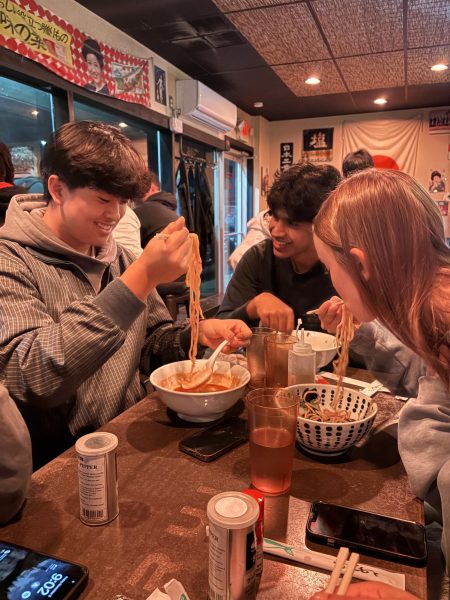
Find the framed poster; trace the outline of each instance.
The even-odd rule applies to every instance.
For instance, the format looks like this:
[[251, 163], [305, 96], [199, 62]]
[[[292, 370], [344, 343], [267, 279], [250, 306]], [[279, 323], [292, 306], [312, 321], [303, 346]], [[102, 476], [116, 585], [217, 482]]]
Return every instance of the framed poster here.
[[446, 133], [450, 133], [450, 108], [439, 110], [431, 110], [429, 113], [429, 133], [432, 134]]
[[333, 160], [333, 134], [334, 128], [323, 128], [321, 129], [315, 129], [303, 130], [303, 147], [302, 160], [309, 162], [328, 162]]
[[155, 65], [154, 69], [155, 91], [155, 100], [161, 104], [166, 105], [167, 101], [166, 84], [166, 72], [159, 67]]
[[283, 172], [287, 170], [292, 166], [293, 162], [293, 152], [294, 144], [291, 142], [287, 143], [280, 143], [280, 171]]

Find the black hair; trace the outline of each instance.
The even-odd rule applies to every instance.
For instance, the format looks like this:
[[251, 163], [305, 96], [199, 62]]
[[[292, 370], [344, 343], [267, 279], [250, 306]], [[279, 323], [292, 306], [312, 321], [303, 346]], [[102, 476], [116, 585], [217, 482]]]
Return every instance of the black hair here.
[[356, 151], [348, 153], [345, 157], [343, 161], [342, 168], [343, 174], [346, 178], [350, 175], [363, 170], [374, 167], [374, 162], [372, 157], [368, 151], [364, 149], [360, 149]]
[[431, 179], [432, 179], [436, 176], [440, 177], [441, 178], [442, 176], [440, 172], [438, 171], [433, 171], [431, 174]]
[[13, 184], [14, 174], [14, 167], [12, 162], [11, 155], [9, 148], [2, 142], [0, 142], [0, 181], [8, 183]]
[[151, 176], [151, 183], [158, 187], [158, 189], [161, 189], [161, 184], [158, 176], [156, 172], [150, 169], [149, 171]]
[[333, 189], [337, 186], [341, 179], [339, 171], [331, 165], [316, 165], [309, 163], [298, 163], [277, 176], [268, 194], [267, 201], [270, 211], [276, 215], [277, 211], [284, 210], [292, 222], [312, 222], [323, 203]]
[[55, 174], [71, 189], [85, 187], [100, 190], [123, 199], [142, 198], [147, 192], [151, 182], [151, 177], [146, 163], [127, 137], [115, 127], [104, 123], [89, 121], [68, 122], [52, 133], [46, 145], [40, 165], [40, 170], [45, 189], [45, 195], [49, 198], [47, 182], [50, 175]]
[[97, 41], [93, 39], [89, 38], [84, 41], [82, 48], [82, 53], [86, 61], [88, 54], [93, 54], [97, 59], [99, 63], [101, 69], [103, 69], [104, 64], [104, 60], [102, 52], [100, 47]]

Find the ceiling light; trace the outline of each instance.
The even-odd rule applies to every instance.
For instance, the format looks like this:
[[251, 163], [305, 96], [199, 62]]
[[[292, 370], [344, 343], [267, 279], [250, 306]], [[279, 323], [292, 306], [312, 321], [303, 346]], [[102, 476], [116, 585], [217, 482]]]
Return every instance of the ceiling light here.
[[438, 63], [432, 66], [431, 65], [431, 70], [437, 72], [439, 72], [447, 70], [449, 68], [448, 65], [447, 65], [443, 63]]
[[120, 122], [119, 125], [120, 128], [125, 128], [129, 126], [124, 122]]
[[39, 111], [35, 109], [36, 110], [32, 110], [31, 113], [33, 116], [37, 116], [39, 113]]
[[320, 84], [321, 80], [317, 77], [313, 76], [312, 77], [308, 77], [305, 81], [306, 84], [311, 85], [316, 85]]
[[387, 100], [384, 98], [378, 98], [374, 100], [374, 103], [378, 105], [383, 105], [387, 103]]
[[45, 146], [47, 143], [47, 141], [43, 140], [40, 141], [40, 142], [42, 146]]
[[264, 104], [262, 101], [257, 101], [253, 103], [253, 107], [256, 108], [263, 108]]

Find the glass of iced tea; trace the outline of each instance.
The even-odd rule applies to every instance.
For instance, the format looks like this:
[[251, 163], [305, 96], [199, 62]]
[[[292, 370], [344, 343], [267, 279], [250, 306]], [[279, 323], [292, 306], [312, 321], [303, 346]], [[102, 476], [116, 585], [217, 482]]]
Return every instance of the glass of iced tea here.
[[252, 336], [246, 351], [247, 361], [247, 367], [251, 376], [250, 383], [250, 387], [255, 388], [264, 387], [266, 374], [265, 363], [265, 358], [264, 341], [265, 337], [275, 332], [274, 329], [266, 327], [255, 327], [251, 329], [252, 331]]
[[259, 388], [250, 392], [246, 398], [249, 426], [250, 450], [250, 463], [251, 483], [255, 488], [268, 495], [279, 495], [289, 490], [291, 483], [298, 408], [298, 397], [281, 388]]
[[288, 353], [293, 347], [297, 340], [295, 337], [281, 332], [277, 332], [264, 337], [265, 367], [266, 372], [265, 385], [268, 387], [286, 387], [288, 384]]

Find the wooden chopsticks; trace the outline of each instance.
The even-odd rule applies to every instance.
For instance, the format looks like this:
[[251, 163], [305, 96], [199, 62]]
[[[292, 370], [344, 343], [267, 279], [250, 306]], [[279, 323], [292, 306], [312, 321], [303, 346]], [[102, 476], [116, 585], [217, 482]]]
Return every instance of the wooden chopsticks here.
[[[349, 549], [345, 547], [341, 547], [337, 556], [336, 563], [331, 574], [328, 584], [325, 590], [326, 593], [337, 593], [335, 594], [344, 596], [352, 579], [354, 571], [359, 560], [359, 553], [350, 553]], [[335, 590], [343, 568], [345, 568], [339, 587]], [[346, 562], [348, 557], [348, 562]]]

